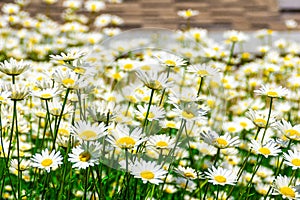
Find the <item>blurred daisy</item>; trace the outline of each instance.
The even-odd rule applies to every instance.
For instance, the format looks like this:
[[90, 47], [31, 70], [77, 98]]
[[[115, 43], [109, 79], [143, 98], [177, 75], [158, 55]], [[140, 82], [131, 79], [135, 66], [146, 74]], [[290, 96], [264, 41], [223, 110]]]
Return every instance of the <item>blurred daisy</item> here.
[[106, 134], [107, 136], [107, 128], [104, 123], [96, 124], [91, 124], [90, 122], [86, 121], [79, 121], [73, 126], [71, 128], [72, 135], [73, 135], [77, 138], [84, 141], [93, 141], [105, 136]]
[[208, 169], [208, 172], [205, 172], [207, 179], [208, 177], [208, 182], [213, 183], [213, 185], [222, 185], [220, 186], [229, 185], [235, 185], [236, 183], [237, 176], [235, 172], [231, 170], [222, 168], [222, 167], [215, 168], [213, 165], [212, 168]]
[[[62, 109], [62, 102], [53, 101], [49, 101], [49, 110], [50, 114], [56, 116], [60, 116]], [[63, 116], [74, 111], [73, 106], [69, 105], [71, 104], [66, 104], [65, 106], [62, 114]]]
[[262, 85], [263, 86], [259, 89], [257, 90], [254, 90], [255, 93], [259, 95], [265, 95], [271, 98], [279, 98], [287, 96], [289, 94], [289, 90], [285, 88], [284, 88], [281, 86], [276, 86]]
[[188, 10], [181, 10], [177, 12], [177, 15], [185, 19], [188, 19], [199, 14], [199, 11], [190, 9], [186, 9]]
[[166, 172], [161, 165], [159, 165], [155, 162], [140, 160], [141, 161], [136, 161], [131, 168], [131, 172], [130, 172], [135, 178], [139, 178], [142, 179], [143, 183], [145, 183], [150, 182], [150, 183], [158, 185], [158, 184], [163, 182], [162, 180], [165, 176], [167, 174], [167, 170]]
[[292, 140], [300, 141], [300, 124], [298, 124], [294, 126], [289, 122], [285, 121], [287, 120], [282, 119], [282, 121], [277, 123], [276, 124], [276, 128], [286, 137]]
[[266, 158], [268, 158], [268, 156], [277, 156], [280, 152], [281, 154], [280, 146], [279, 146], [272, 140], [267, 141], [264, 145], [257, 141], [252, 139], [250, 144], [249, 145], [250, 148], [257, 154], [263, 155]]
[[300, 194], [296, 191], [296, 188], [290, 185], [290, 179], [286, 176], [279, 175], [276, 179], [273, 185], [272, 186], [275, 191], [271, 194], [274, 195], [283, 195], [281, 196], [285, 199], [298, 199], [300, 198]]
[[86, 51], [75, 49], [74, 49], [70, 50], [71, 51], [65, 53], [63, 52], [59, 55], [50, 55], [50, 59], [58, 61], [62, 61], [67, 62], [67, 63], [82, 57], [86, 55], [87, 53]]
[[194, 65], [191, 65], [187, 67], [187, 71], [201, 77], [211, 76], [219, 80], [220, 79], [219, 75], [219, 71], [215, 68], [211, 67], [210, 65], [204, 64], [198, 64]]
[[79, 146], [72, 148], [72, 153], [67, 154], [69, 155], [68, 161], [72, 162], [72, 168], [83, 169], [85, 169], [89, 167], [89, 166], [93, 166], [99, 164], [99, 159], [101, 155], [101, 151], [102, 147], [100, 143], [98, 142], [84, 142], [79, 145]]
[[179, 117], [188, 121], [202, 121], [207, 119], [204, 115], [208, 114], [207, 113], [207, 111], [200, 108], [199, 109], [199, 105], [193, 102], [189, 102], [191, 103], [186, 103], [174, 104], [175, 108], [171, 111], [173, 111], [180, 116]]
[[15, 76], [19, 75], [25, 71], [30, 67], [30, 64], [27, 62], [22, 61], [24, 60], [18, 61], [13, 58], [8, 59], [10, 60], [5, 60], [5, 61], [0, 63], [0, 71], [6, 74], [11, 76]]
[[151, 89], [156, 90], [161, 90], [165, 88], [169, 88], [172, 86], [172, 82], [170, 82], [169, 83], [168, 78], [166, 73], [157, 74], [159, 73], [154, 71], [147, 72], [139, 70], [136, 73], [137, 77], [143, 82], [145, 86]]
[[289, 166], [291, 166], [293, 170], [295, 170], [299, 168], [300, 168], [300, 152], [298, 150], [294, 149], [292, 152], [292, 150], [288, 150], [288, 153], [283, 153], [284, 159], [286, 160], [283, 162]]
[[[255, 111], [251, 109], [249, 109], [245, 114], [245, 116], [251, 120], [254, 124], [255, 125], [260, 128], [265, 128], [267, 123], [268, 113], [265, 111]], [[274, 126], [276, 121], [276, 113], [272, 113], [269, 120], [269, 127], [272, 126]]]
[[166, 149], [170, 149], [174, 148], [176, 142], [175, 139], [170, 136], [163, 134], [162, 135], [158, 135], [150, 136], [147, 142], [147, 146], [150, 146], [159, 150]]
[[18, 165], [18, 160], [16, 159], [12, 159], [10, 163], [12, 165], [10, 166], [17, 170], [23, 171], [29, 168], [31, 163], [31, 161], [30, 160], [26, 160], [24, 159], [20, 160], [19, 168]]
[[239, 145], [240, 142], [238, 137], [237, 136], [233, 137], [228, 133], [225, 133], [225, 134], [221, 136], [214, 131], [209, 130], [205, 132], [202, 132], [201, 134], [202, 138], [207, 144], [212, 145], [217, 148], [222, 149], [231, 147], [235, 147], [235, 146]]
[[10, 94], [9, 98], [12, 100], [19, 101], [25, 99], [30, 93], [28, 85], [19, 83], [17, 84], [10, 84], [6, 85], [6, 87], [5, 89], [10, 92]]
[[289, 20], [285, 20], [285, 26], [289, 29], [293, 29], [297, 28], [298, 24], [296, 20], [292, 19], [287, 19]]
[[35, 96], [43, 100], [49, 100], [60, 94], [61, 90], [59, 88], [55, 87], [53, 88], [49, 88], [36, 91], [33, 91], [31, 92], [32, 96]]
[[69, 70], [65, 71], [59, 70], [55, 70], [55, 71], [53, 74], [53, 79], [64, 87], [70, 89], [77, 89], [86, 87], [88, 84], [87, 80], [84, 79], [87, 78], [83, 76], [79, 77], [76, 73]]
[[115, 147], [123, 149], [131, 149], [136, 147], [142, 143], [147, 139], [145, 137], [144, 139], [144, 134], [142, 133], [142, 129], [137, 127], [131, 131], [130, 130], [128, 126], [124, 125], [118, 124], [115, 129], [116, 130], [112, 130], [112, 132], [106, 139], [107, 141]]
[[192, 191], [196, 189], [197, 185], [194, 181], [187, 180], [186, 178], [179, 177], [175, 180], [176, 182], [176, 183], [178, 186], [179, 187], [183, 189], [186, 189], [188, 191]]
[[168, 67], [178, 67], [185, 66], [187, 63], [187, 61], [180, 57], [176, 55], [168, 53], [165, 52], [161, 53], [156, 52], [154, 55], [158, 60], [161, 65]]
[[54, 150], [50, 153], [48, 149], [44, 149], [41, 153], [36, 153], [31, 159], [31, 165], [32, 167], [36, 167], [42, 169], [44, 169], [49, 173], [51, 169], [56, 168], [62, 163], [63, 158], [58, 150], [58, 152], [55, 152]]
[[105, 9], [106, 7], [105, 3], [103, 1], [89, 0], [85, 2], [84, 6], [87, 11], [92, 12], [99, 12], [101, 10]]
[[246, 36], [244, 33], [243, 33], [239, 31], [233, 30], [228, 31], [224, 32], [224, 37], [227, 41], [234, 42], [244, 42], [248, 40], [247, 34]]
[[185, 178], [189, 180], [193, 180], [197, 178], [198, 178], [197, 172], [192, 168], [188, 167], [183, 167], [179, 165], [178, 168], [175, 168], [175, 172], [179, 174]]
[[[147, 120], [149, 121], [158, 120], [164, 118], [165, 114], [165, 113], [164, 109], [158, 106], [154, 105], [153, 104], [150, 108]], [[137, 110], [135, 110], [135, 114], [136, 114], [138, 119], [144, 120], [147, 114], [148, 106], [146, 103], [144, 106], [140, 105], [137, 106]]]

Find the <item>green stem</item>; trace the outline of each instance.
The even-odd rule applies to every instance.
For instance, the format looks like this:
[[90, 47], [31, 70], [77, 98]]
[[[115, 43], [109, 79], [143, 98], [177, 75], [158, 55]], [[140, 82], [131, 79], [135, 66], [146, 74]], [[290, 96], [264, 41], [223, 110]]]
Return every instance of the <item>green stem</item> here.
[[146, 125], [147, 125], [147, 121], [149, 114], [152, 101], [154, 95], [154, 91], [156, 90], [152, 89], [151, 88], [151, 92], [148, 106], [147, 111], [143, 124], [143, 132]]
[[197, 97], [199, 97], [203, 83], [203, 81], [204, 77], [200, 77], [200, 79], [199, 88], [197, 93]]
[[83, 200], [86, 200], [87, 198], [86, 199], [87, 195], [88, 182], [89, 176], [89, 166], [86, 170], [86, 173], [84, 185], [84, 195]]
[[63, 114], [65, 106], [67, 102], [68, 95], [70, 91], [70, 88], [67, 88], [64, 100], [62, 106], [61, 112], [59, 118], [58, 117], [58, 122], [55, 128], [54, 137], [52, 147], [52, 149], [55, 149], [56, 140], [59, 128], [60, 123], [62, 119]]
[[271, 96], [270, 100], [269, 109], [268, 116], [265, 128], [261, 142], [263, 145], [263, 142], [267, 129], [269, 125], [269, 122], [271, 114], [273, 101], [273, 99]]

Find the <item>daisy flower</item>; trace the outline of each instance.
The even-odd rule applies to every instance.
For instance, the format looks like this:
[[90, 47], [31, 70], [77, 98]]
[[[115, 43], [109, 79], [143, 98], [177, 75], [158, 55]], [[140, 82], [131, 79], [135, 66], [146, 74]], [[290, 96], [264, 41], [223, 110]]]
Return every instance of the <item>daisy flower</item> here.
[[31, 163], [31, 161], [30, 160], [26, 160], [24, 159], [20, 160], [19, 168], [18, 165], [18, 160], [16, 159], [12, 159], [10, 163], [12, 165], [10, 166], [17, 170], [23, 171], [29, 168]]
[[143, 82], [145, 86], [151, 89], [156, 90], [161, 90], [165, 88], [169, 88], [172, 86], [172, 82], [169, 82], [168, 80], [167, 73], [164, 73], [158, 74], [158, 72], [154, 71], [147, 72], [139, 70], [136, 73], [137, 77]]
[[19, 101], [25, 99], [30, 93], [28, 85], [25, 83], [20, 84], [22, 83], [18, 84], [10, 84], [6, 85], [5, 89], [10, 92], [10, 94], [9, 98], [12, 100]]
[[300, 124], [298, 124], [294, 126], [289, 122], [285, 121], [287, 120], [282, 119], [282, 121], [277, 123], [276, 124], [276, 128], [278, 128], [281, 133], [286, 137], [290, 139], [299, 141], [300, 139]]
[[202, 132], [201, 134], [202, 138], [207, 144], [212, 145], [217, 148], [222, 149], [231, 147], [235, 147], [235, 146], [239, 145], [240, 142], [238, 137], [230, 137], [232, 136], [228, 133], [225, 133], [225, 134], [221, 136], [214, 131], [209, 130], [206, 132]]
[[219, 76], [219, 72], [218, 69], [214, 68], [207, 64], [194, 64], [196, 65], [191, 65], [187, 67], [187, 71], [191, 73], [193, 73], [198, 76], [203, 77], [210, 76], [217, 77]]
[[188, 121], [201, 121], [206, 120], [206, 117], [203, 116], [207, 114], [207, 111], [200, 108], [199, 109], [199, 105], [193, 102], [188, 102], [190, 103], [181, 103], [178, 105], [179, 104], [174, 104], [175, 108], [172, 110], [180, 116], [180, 118], [184, 119]]
[[250, 144], [249, 145], [250, 148], [257, 154], [263, 155], [266, 158], [268, 158], [268, 156], [277, 156], [281, 151], [279, 146], [272, 140], [267, 141], [264, 145], [257, 141], [252, 139]]
[[289, 20], [285, 20], [285, 26], [289, 29], [293, 29], [297, 28], [298, 24], [297, 21], [296, 21], [293, 19], [287, 19]]
[[30, 67], [30, 64], [27, 62], [23, 62], [23, 60], [19, 61], [18, 61], [13, 58], [8, 59], [10, 60], [5, 60], [5, 61], [0, 63], [0, 71], [6, 74], [11, 76], [15, 76], [19, 75], [25, 71]]
[[71, 62], [72, 61], [80, 58], [86, 55], [87, 53], [86, 51], [75, 49], [74, 49], [70, 50], [71, 51], [65, 53], [63, 52], [59, 55], [50, 55], [50, 59], [54, 60], [59, 61]]
[[256, 90], [254, 90], [255, 93], [259, 95], [265, 95], [271, 98], [279, 98], [287, 96], [289, 94], [289, 90], [281, 86], [277, 87], [279, 86], [271, 85], [262, 85], [262, 87], [260, 89]]
[[273, 187], [275, 191], [271, 194], [276, 195], [283, 195], [281, 196], [285, 199], [298, 199], [300, 198], [300, 194], [296, 191], [296, 188], [290, 185], [290, 179], [286, 176], [279, 175], [276, 179], [273, 185], [271, 186]]
[[150, 183], [158, 185], [158, 184], [163, 182], [162, 180], [165, 176], [167, 174], [167, 170], [166, 172], [161, 165], [159, 165], [155, 162], [140, 160], [141, 161], [137, 161], [132, 165], [130, 174], [131, 173], [135, 178], [139, 178], [142, 179], [143, 183], [145, 183], [150, 182]]
[[89, 166], [93, 166], [99, 164], [99, 159], [101, 155], [101, 151], [102, 147], [100, 143], [95, 141], [96, 142], [84, 142], [78, 146], [73, 148], [72, 149], [72, 153], [67, 154], [69, 155], [68, 161], [72, 162], [73, 163], [72, 168], [85, 169], [89, 167]]
[[57, 168], [62, 162], [63, 158], [58, 150], [58, 152], [55, 152], [54, 150], [50, 153], [48, 149], [44, 149], [41, 153], [36, 153], [31, 159], [31, 165], [32, 167], [36, 167], [42, 169], [44, 169], [49, 173], [52, 168]]
[[55, 70], [55, 71], [53, 75], [53, 79], [64, 87], [66, 88], [73, 89], [77, 89], [86, 87], [88, 84], [88, 82], [86, 81], [84, 76], [82, 76], [79, 78], [78, 74], [69, 70], [65, 71], [59, 70]]
[[247, 34], [246, 36], [244, 33], [243, 33], [239, 31], [233, 30], [229, 30], [231, 31], [226, 31], [224, 34], [224, 38], [229, 41], [232, 42], [243, 42], [247, 40], [248, 40]]
[[187, 61], [180, 57], [173, 54], [168, 53], [164, 52], [163, 53], [159, 52], [158, 54], [158, 52], [154, 54], [155, 58], [157, 58], [160, 64], [167, 67], [176, 67], [185, 66], [187, 63]]
[[106, 7], [105, 3], [101, 1], [89, 0], [85, 2], [84, 6], [87, 11], [92, 12], [99, 12], [101, 10], [105, 9]]
[[292, 167], [293, 170], [295, 170], [299, 168], [300, 168], [300, 152], [298, 150], [294, 149], [294, 151], [290, 150], [288, 150], [288, 153], [283, 153], [284, 159], [285, 159], [284, 163]]
[[197, 184], [194, 182], [190, 180], [186, 180], [188, 179], [181, 177], [179, 177], [175, 179], [177, 186], [183, 189], [187, 189], [185, 190], [192, 192], [190, 191], [194, 191], [197, 188]]
[[61, 93], [61, 90], [59, 88], [55, 87], [53, 88], [48, 88], [36, 91], [33, 91], [31, 92], [32, 96], [35, 96], [43, 100], [49, 100], [53, 98]]
[[229, 185], [235, 185], [237, 177], [237, 175], [233, 170], [225, 169], [221, 167], [215, 168], [213, 165], [212, 168], [208, 169], [208, 172], [205, 172], [207, 179], [208, 177], [208, 182], [213, 183], [213, 185], [222, 185], [220, 186]]
[[[158, 106], [154, 105], [153, 104], [150, 108], [147, 120], [149, 121], [158, 120], [164, 118], [165, 114], [165, 113], [164, 109]], [[137, 106], [137, 110], [135, 110], [135, 114], [136, 114], [138, 119], [145, 119], [146, 115], [147, 115], [148, 105], [145, 104], [144, 106], [140, 105]]]
[[147, 146], [150, 146], [160, 150], [163, 149], [170, 149], [174, 148], [176, 142], [175, 139], [170, 136], [168, 136], [164, 134], [160, 135], [158, 135], [150, 136], [147, 142]]
[[178, 168], [175, 169], [175, 172], [179, 174], [185, 178], [189, 180], [193, 180], [197, 178], [198, 177], [197, 173], [193, 168], [187, 167], [183, 167], [179, 165]]
[[[55, 101], [49, 101], [49, 110], [50, 114], [56, 116], [60, 116], [62, 109], [62, 104], [64, 103]], [[66, 104], [64, 108], [62, 116], [63, 115], [65, 115], [69, 113], [73, 112], [73, 106], [69, 105], [71, 104]]]
[[136, 128], [131, 131], [129, 127], [125, 125], [118, 124], [115, 129], [116, 130], [112, 130], [112, 132], [106, 139], [107, 141], [115, 147], [123, 149], [131, 149], [136, 147], [146, 140], [147, 139], [142, 137], [144, 137], [144, 135], [141, 128]]
[[93, 141], [105, 136], [106, 134], [107, 136], [107, 128], [104, 123], [96, 124], [91, 124], [90, 122], [84, 121], [79, 121], [73, 126], [71, 128], [72, 135], [73, 135], [77, 138], [84, 141]]
[[199, 14], [199, 11], [190, 9], [186, 9], [188, 10], [181, 10], [177, 12], [177, 15], [185, 19], [188, 19]]
[[[263, 111], [255, 111], [251, 109], [249, 109], [245, 114], [246, 117], [250, 119], [253, 123], [255, 125], [260, 128], [265, 128], [267, 123], [268, 113], [269, 112]], [[269, 125], [270, 127], [275, 125], [274, 123], [276, 122], [276, 118], [275, 118], [277, 114], [276, 113], [272, 113], [269, 120]]]

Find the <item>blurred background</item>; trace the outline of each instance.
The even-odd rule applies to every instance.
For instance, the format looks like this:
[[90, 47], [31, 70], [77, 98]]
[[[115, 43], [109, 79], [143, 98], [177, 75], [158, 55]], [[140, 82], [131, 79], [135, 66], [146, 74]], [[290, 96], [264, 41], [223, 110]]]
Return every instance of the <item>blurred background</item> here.
[[[105, 3], [106, 8], [94, 13], [88, 13], [90, 18], [106, 13], [116, 15], [122, 18], [124, 22], [120, 27], [124, 30], [135, 28], [152, 27], [157, 27], [173, 29], [184, 29], [186, 25], [186, 20], [176, 14], [179, 10], [190, 9], [199, 11], [199, 14], [189, 19], [191, 27], [199, 27], [204, 28], [210, 31], [219, 30], [228, 30], [232, 29], [244, 31], [263, 29], [263, 28], [277, 30], [287, 30], [284, 23], [286, 19], [295, 19], [298, 23], [300, 20], [300, 0], [107, 0]], [[65, 0], [30, 0], [23, 10], [30, 12], [33, 16], [37, 13], [42, 13], [46, 14], [51, 18], [63, 22], [62, 14], [65, 10], [64, 5]], [[85, 8], [79, 8], [76, 13], [88, 14]], [[6, 3], [13, 3], [13, 0], [1, 0], [0, 6]], [[76, 0], [83, 3], [87, 1], [81, 0]]]

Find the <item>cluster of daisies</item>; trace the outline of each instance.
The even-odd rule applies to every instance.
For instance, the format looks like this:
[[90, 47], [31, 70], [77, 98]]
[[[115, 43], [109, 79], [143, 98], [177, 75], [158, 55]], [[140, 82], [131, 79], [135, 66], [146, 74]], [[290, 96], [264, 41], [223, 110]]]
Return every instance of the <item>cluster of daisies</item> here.
[[[1, 8], [4, 13], [0, 31], [1, 57], [0, 68], [0, 163], [0, 196], [4, 199], [101, 199], [265, 199], [279, 198], [299, 199], [300, 137], [299, 96], [300, 44], [285, 38], [273, 41], [274, 31], [265, 29], [256, 32], [255, 36], [262, 41], [256, 53], [242, 51], [242, 45], [250, 36], [238, 31], [225, 31], [224, 42], [218, 43], [209, 37], [207, 30], [189, 27], [184, 31], [169, 32], [168, 36], [173, 42], [164, 43], [154, 36], [141, 38], [119, 37], [101, 43], [102, 39], [119, 33], [119, 29], [106, 27], [120, 25], [123, 20], [111, 15], [99, 15], [90, 23], [77, 13], [83, 7], [92, 13], [105, 8], [104, 1], [64, 1], [64, 6], [69, 9], [63, 14], [67, 23], [61, 25], [41, 15], [34, 19], [21, 10], [30, 1], [16, 0], [14, 4], [6, 4]], [[178, 11], [179, 16], [187, 19], [200, 13], [192, 10]], [[297, 26], [296, 21], [289, 21], [286, 26], [291, 30]], [[102, 31], [88, 31], [90, 25]], [[152, 48], [159, 43], [164, 45]], [[56, 1], [44, 1], [49, 4]], [[133, 37], [135, 32], [128, 32]]]

